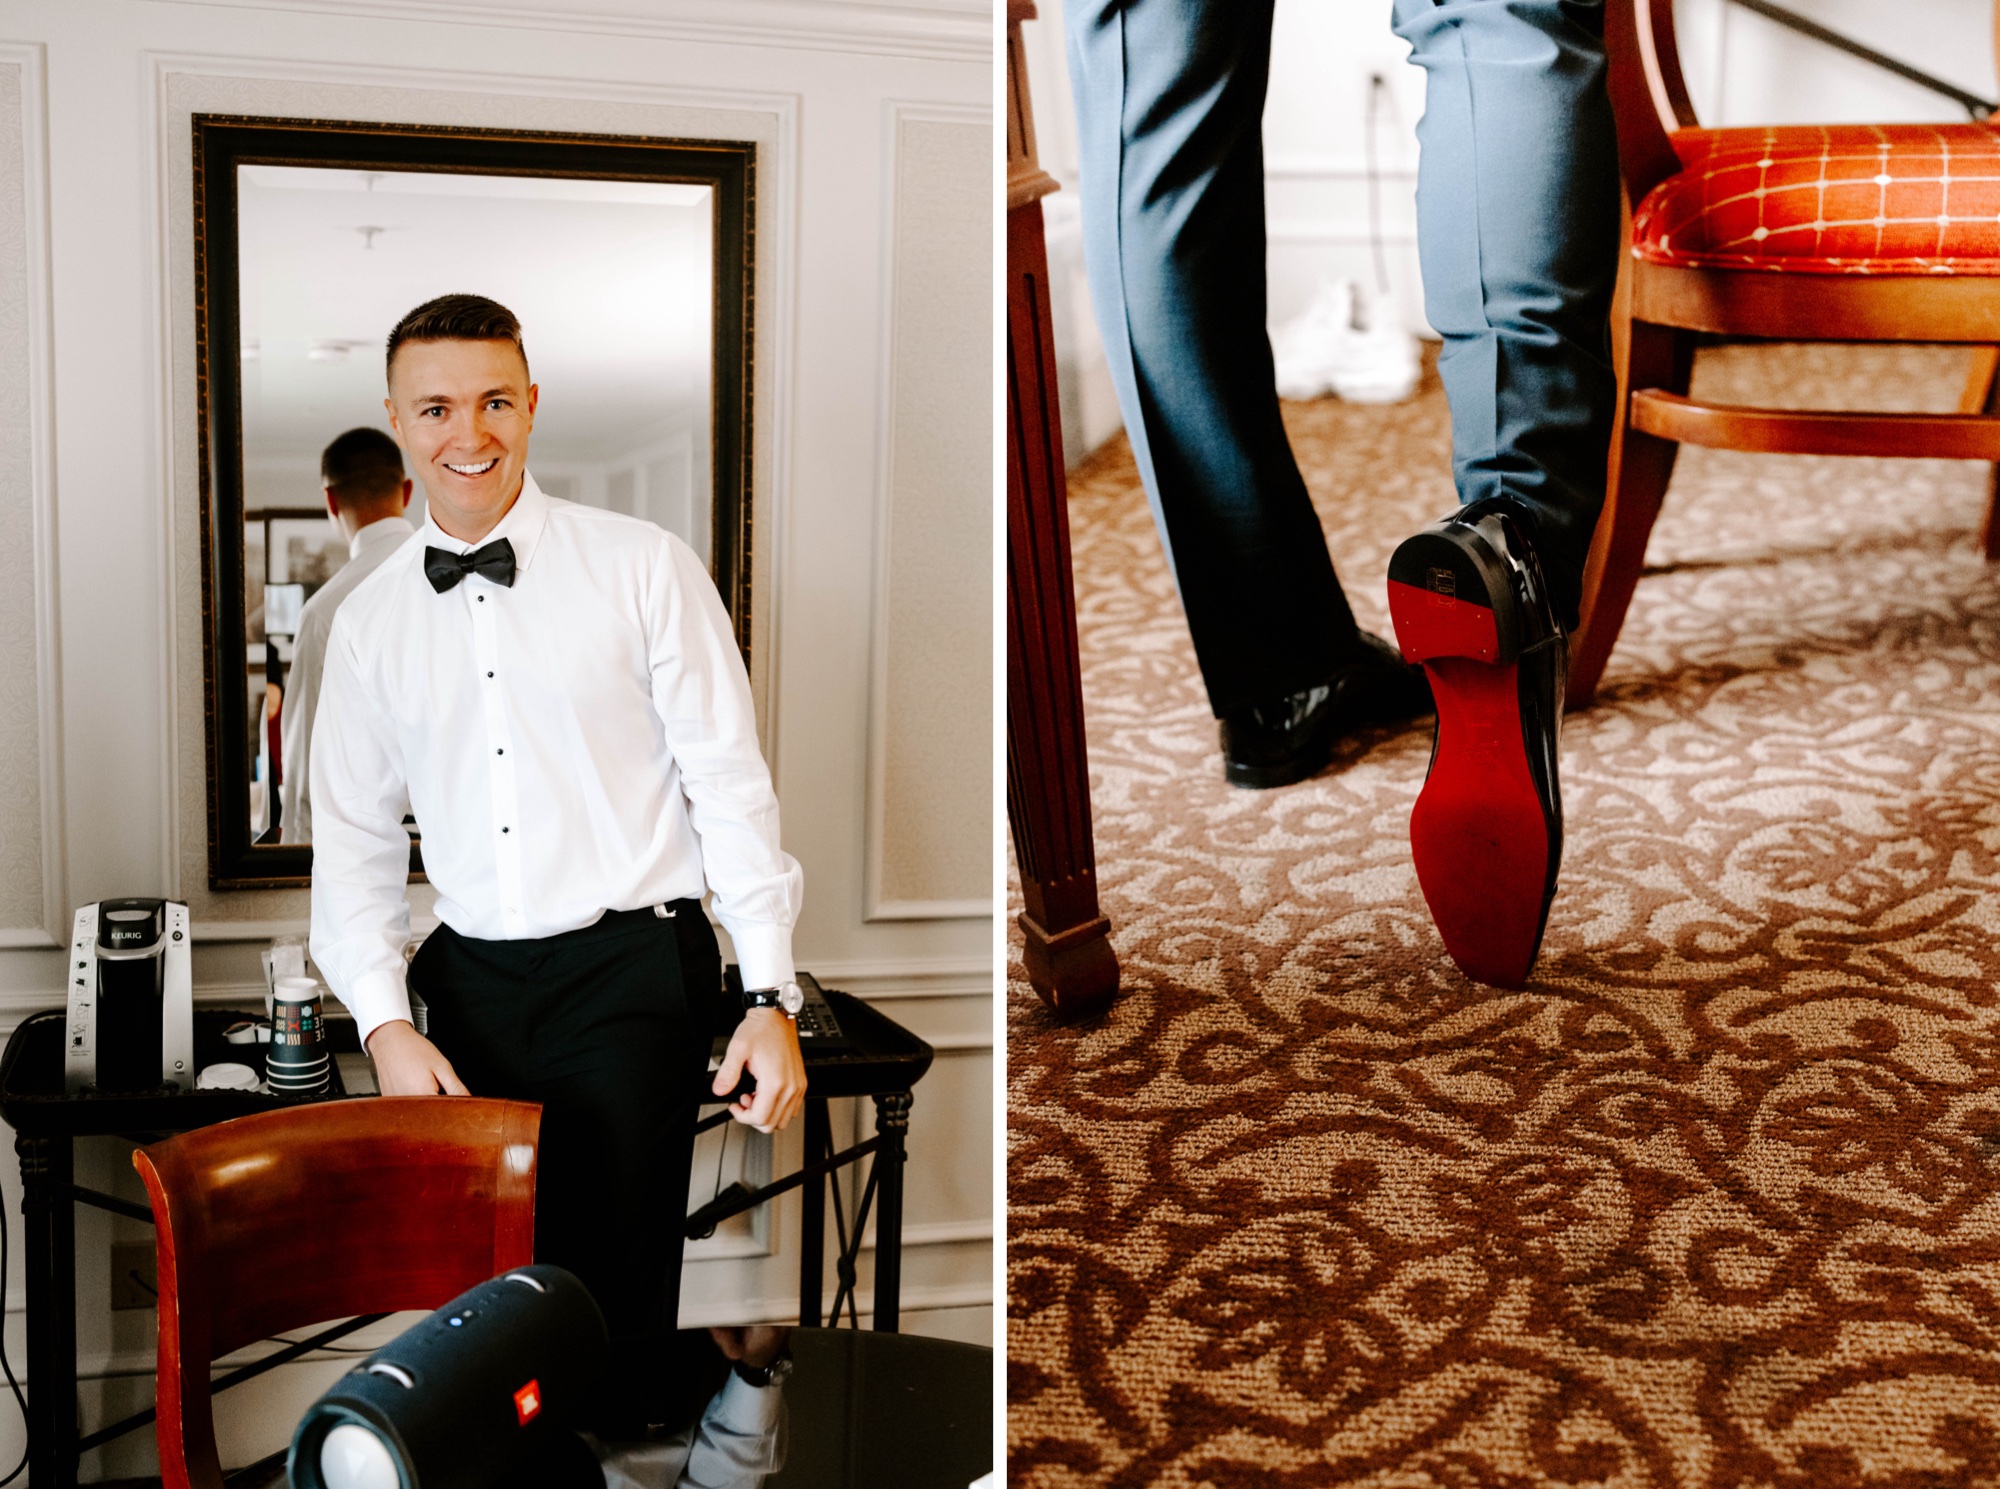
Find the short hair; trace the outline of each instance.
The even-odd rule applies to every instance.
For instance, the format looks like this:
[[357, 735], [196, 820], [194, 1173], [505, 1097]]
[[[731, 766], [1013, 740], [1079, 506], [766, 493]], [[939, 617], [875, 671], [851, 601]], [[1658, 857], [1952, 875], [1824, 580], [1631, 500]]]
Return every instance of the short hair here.
[[399, 493], [405, 474], [400, 449], [389, 435], [374, 427], [351, 428], [334, 439], [323, 451], [320, 466], [323, 486], [345, 499], [368, 501], [384, 500]]
[[427, 301], [404, 316], [389, 334], [386, 345], [385, 374], [392, 370], [396, 354], [403, 343], [448, 340], [511, 341], [521, 355], [525, 370], [527, 363], [519, 321], [505, 306], [485, 297], [468, 294], [449, 294]]

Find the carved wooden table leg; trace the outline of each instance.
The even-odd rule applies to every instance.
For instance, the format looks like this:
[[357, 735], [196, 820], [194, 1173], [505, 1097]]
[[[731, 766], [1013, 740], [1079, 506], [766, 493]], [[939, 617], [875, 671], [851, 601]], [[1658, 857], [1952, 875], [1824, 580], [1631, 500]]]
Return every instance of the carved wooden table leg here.
[[[883, 1141], [874, 1158], [872, 1171], [877, 1185], [875, 1292], [874, 1329], [878, 1332], [895, 1332], [899, 1327], [901, 1243], [907, 1134], [913, 1094], [906, 1091], [875, 1095], [876, 1129]], [[857, 1214], [855, 1239], [858, 1244], [863, 1223]]]
[[1090, 1014], [1107, 1007], [1118, 989], [1118, 967], [1097, 897], [1064, 474], [1041, 210], [1036, 198], [1008, 210], [1008, 392], [1010, 439], [1008, 458], [1008, 803], [1026, 909], [1019, 922], [1025, 936], [1024, 964], [1036, 992], [1061, 1014]]

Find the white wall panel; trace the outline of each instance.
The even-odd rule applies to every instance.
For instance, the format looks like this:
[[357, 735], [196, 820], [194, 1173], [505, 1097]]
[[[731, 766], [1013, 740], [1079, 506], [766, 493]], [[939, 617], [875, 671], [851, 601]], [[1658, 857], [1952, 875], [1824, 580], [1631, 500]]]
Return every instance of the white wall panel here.
[[0, 946], [53, 946], [63, 938], [60, 808], [60, 757], [55, 640], [49, 354], [48, 201], [43, 52], [39, 46], [0, 44]]
[[560, 0], [265, 0], [191, 0], [223, 8], [291, 11], [354, 18], [402, 18], [417, 16], [466, 25], [642, 37], [979, 62], [989, 58], [993, 12], [985, 0], [912, 0], [903, 4], [868, 0]]
[[[887, 109], [890, 221], [881, 469], [868, 834], [870, 919], [987, 918], [991, 912], [991, 838], [963, 830], [965, 822], [992, 821], [992, 685], [986, 669], [967, 662], [992, 650], [992, 440], [987, 419], [992, 400], [991, 277], [964, 271], [990, 254], [994, 230], [990, 115], [900, 103]], [[985, 317], [985, 334], [964, 334]]]

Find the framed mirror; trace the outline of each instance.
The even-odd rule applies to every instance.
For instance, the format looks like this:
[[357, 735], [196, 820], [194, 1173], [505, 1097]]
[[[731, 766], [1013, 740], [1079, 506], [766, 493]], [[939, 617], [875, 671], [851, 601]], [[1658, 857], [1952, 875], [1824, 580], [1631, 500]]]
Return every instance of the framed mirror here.
[[[200, 115], [193, 119], [196, 298], [210, 888], [304, 886], [312, 868], [307, 812], [286, 831], [283, 721], [297, 698], [291, 671], [302, 611], [371, 541], [335, 526], [322, 489], [321, 454], [338, 435], [362, 427], [386, 432], [384, 348], [388, 332], [410, 309], [448, 292], [487, 295], [515, 312], [540, 397], [527, 468], [547, 495], [633, 514], [676, 532], [706, 556], [748, 663], [751, 631], [751, 377], [755, 146], [746, 142], [652, 139]], [[406, 518], [421, 527], [424, 490], [416, 484]], [[412, 821], [411, 874], [422, 873], [419, 827]]]

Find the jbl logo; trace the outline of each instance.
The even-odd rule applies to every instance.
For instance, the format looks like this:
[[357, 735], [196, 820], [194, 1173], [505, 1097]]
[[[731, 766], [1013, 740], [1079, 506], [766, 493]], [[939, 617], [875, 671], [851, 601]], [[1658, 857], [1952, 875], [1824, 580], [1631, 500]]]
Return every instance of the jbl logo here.
[[542, 1407], [538, 1380], [531, 1380], [513, 1394], [519, 1425], [526, 1426], [540, 1414]]
[[1456, 588], [1456, 575], [1449, 567], [1435, 566], [1428, 570], [1428, 586], [1436, 594], [1448, 597], [1454, 596]]

